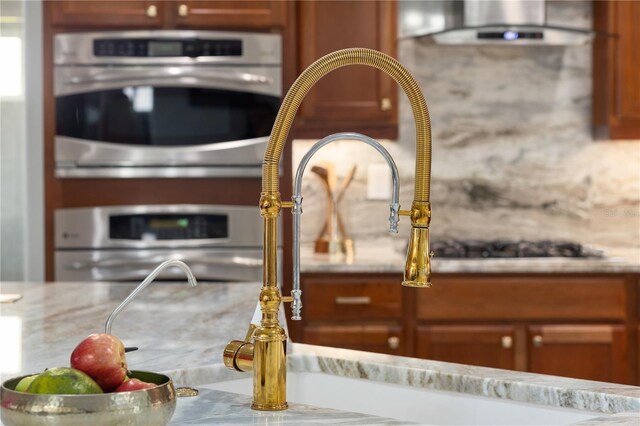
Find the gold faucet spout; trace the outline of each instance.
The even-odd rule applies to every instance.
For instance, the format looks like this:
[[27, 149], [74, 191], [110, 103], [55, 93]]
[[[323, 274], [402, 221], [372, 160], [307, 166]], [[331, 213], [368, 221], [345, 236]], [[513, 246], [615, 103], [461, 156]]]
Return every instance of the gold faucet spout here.
[[[253, 346], [248, 346], [247, 342], [232, 341], [225, 351], [225, 365], [244, 371], [252, 370], [254, 374], [253, 403], [252, 408], [260, 410], [281, 410], [287, 408], [285, 388], [286, 384], [285, 333], [278, 321], [279, 305], [286, 299], [281, 296], [277, 283], [277, 220], [282, 207], [291, 207], [291, 203], [282, 202], [279, 191], [279, 162], [292, 124], [299, 107], [310, 88], [326, 74], [341, 67], [351, 65], [364, 65], [376, 68], [391, 76], [399, 85], [408, 97], [415, 120], [416, 153], [414, 198], [411, 210], [407, 212], [411, 218], [412, 232], [402, 284], [406, 286], [430, 287], [429, 224], [431, 215], [430, 206], [431, 129], [428, 111], [424, 97], [418, 84], [408, 71], [395, 59], [378, 51], [362, 48], [353, 48], [333, 52], [321, 58], [308, 67], [295, 81], [285, 97], [276, 118], [265, 153], [263, 163], [260, 208], [264, 223], [264, 285], [260, 294], [260, 304], [262, 311], [262, 322], [253, 335]], [[250, 357], [245, 352], [252, 349], [254, 354]], [[249, 357], [252, 361], [251, 369], [247, 364]]]

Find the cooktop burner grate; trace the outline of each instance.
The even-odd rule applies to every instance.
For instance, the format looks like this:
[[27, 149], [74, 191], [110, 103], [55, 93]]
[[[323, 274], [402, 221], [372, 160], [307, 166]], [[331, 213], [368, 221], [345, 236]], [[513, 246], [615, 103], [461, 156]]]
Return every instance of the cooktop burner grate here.
[[577, 243], [562, 241], [552, 241], [548, 240], [530, 241], [523, 240], [519, 241], [501, 240], [486, 241], [482, 240], [441, 240], [432, 242], [431, 247], [435, 257], [444, 258], [515, 258], [548, 257], [589, 258], [604, 258], [604, 253]]

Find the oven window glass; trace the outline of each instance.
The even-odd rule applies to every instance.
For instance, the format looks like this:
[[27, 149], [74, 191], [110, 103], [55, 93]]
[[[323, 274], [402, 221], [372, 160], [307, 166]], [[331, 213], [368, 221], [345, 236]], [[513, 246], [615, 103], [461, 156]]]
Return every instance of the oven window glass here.
[[130, 86], [114, 90], [107, 90], [56, 97], [57, 135], [113, 143], [158, 146], [174, 146], [197, 145], [255, 138], [269, 135], [280, 105], [280, 98], [272, 96], [214, 89], [179, 87]]
[[211, 239], [221, 239], [229, 237], [228, 228], [228, 216], [212, 214], [133, 214], [129, 215], [114, 215], [109, 218], [109, 239], [141, 240], [145, 241], [168, 240]]

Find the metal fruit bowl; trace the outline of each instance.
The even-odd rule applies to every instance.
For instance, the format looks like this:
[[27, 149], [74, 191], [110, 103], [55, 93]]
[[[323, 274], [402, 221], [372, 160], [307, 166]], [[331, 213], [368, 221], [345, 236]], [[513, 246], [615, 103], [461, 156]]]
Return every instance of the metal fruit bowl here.
[[34, 394], [14, 391], [15, 387], [24, 376], [9, 379], [2, 384], [1, 393], [1, 421], [6, 426], [68, 425], [72, 426], [105, 425], [121, 426], [126, 425], [166, 425], [170, 420], [176, 407], [176, 397], [174, 385], [169, 377], [161, 374], [142, 371], [131, 371], [129, 377], [157, 384], [156, 388], [127, 392], [80, 395], [62, 395]]

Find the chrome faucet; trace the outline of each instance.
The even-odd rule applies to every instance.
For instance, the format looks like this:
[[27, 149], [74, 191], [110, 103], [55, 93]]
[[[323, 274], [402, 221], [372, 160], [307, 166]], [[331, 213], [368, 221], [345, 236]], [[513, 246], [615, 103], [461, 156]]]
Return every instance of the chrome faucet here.
[[105, 325], [105, 333], [110, 334], [113, 322], [118, 314], [145, 288], [154, 281], [157, 276], [164, 270], [170, 267], [177, 267], [183, 271], [187, 277], [189, 285], [193, 287], [197, 286], [197, 280], [189, 267], [183, 262], [179, 260], [174, 259], [163, 262], [150, 273], [129, 295], [129, 296], [120, 303], [109, 316]]
[[330, 135], [316, 142], [303, 157], [298, 167], [294, 180], [294, 192], [292, 197], [293, 205], [292, 209], [293, 219], [293, 287], [291, 292], [292, 298], [292, 320], [301, 320], [301, 311], [302, 307], [300, 281], [300, 216], [302, 212], [302, 180], [303, 174], [311, 158], [323, 147], [337, 140], [354, 140], [366, 143], [381, 154], [391, 169], [392, 181], [392, 199], [390, 204], [389, 227], [389, 233], [398, 233], [399, 211], [399, 175], [397, 167], [393, 159], [386, 149], [377, 141], [365, 135], [352, 132], [344, 132]]
[[[237, 371], [253, 371], [253, 401], [251, 407], [257, 410], [285, 410], [288, 406], [286, 399], [286, 364], [285, 343], [288, 337], [278, 321], [278, 313], [282, 302], [293, 302], [294, 297], [281, 295], [277, 281], [277, 230], [279, 214], [282, 208], [294, 208], [297, 200], [289, 202], [282, 201], [279, 191], [279, 162], [295, 115], [305, 96], [314, 84], [329, 72], [348, 65], [364, 65], [376, 68], [390, 75], [402, 88], [409, 100], [415, 120], [416, 152], [414, 197], [410, 211], [397, 209], [397, 215], [392, 204], [392, 216], [407, 216], [411, 218], [411, 235], [408, 248], [402, 285], [412, 287], [431, 287], [431, 267], [429, 245], [429, 225], [431, 217], [430, 198], [431, 130], [427, 106], [418, 83], [404, 67], [392, 57], [374, 50], [362, 48], [353, 48], [333, 52], [321, 58], [308, 67], [295, 81], [284, 98], [273, 127], [263, 161], [262, 190], [259, 205], [264, 224], [263, 285], [258, 298], [262, 315], [260, 325], [250, 329], [243, 341], [233, 340], [224, 349], [223, 359], [226, 366]], [[395, 217], [392, 217], [391, 228], [395, 227]]]

